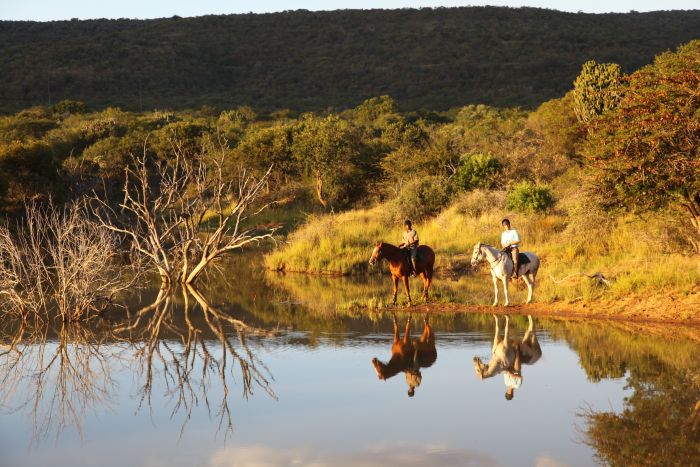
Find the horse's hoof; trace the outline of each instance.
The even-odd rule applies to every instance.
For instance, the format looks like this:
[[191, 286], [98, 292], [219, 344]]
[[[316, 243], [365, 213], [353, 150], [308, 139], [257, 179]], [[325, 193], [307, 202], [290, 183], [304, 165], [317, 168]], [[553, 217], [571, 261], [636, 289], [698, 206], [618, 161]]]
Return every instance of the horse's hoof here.
[[498, 306], [498, 302], [494, 302], [492, 305], [492, 307], [494, 307]]

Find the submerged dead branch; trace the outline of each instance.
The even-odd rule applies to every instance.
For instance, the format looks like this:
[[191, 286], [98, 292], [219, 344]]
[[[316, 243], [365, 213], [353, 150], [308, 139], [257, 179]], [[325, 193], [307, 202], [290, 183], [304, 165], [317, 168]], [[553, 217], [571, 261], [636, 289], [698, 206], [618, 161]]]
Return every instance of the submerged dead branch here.
[[8, 315], [18, 315], [25, 319], [42, 320], [57, 312], [64, 321], [78, 321], [103, 310], [111, 304], [115, 295], [131, 287], [140, 277], [137, 264], [125, 264], [121, 260], [117, 237], [110, 231], [91, 219], [85, 209], [77, 202], [64, 207], [57, 207], [50, 201], [45, 207], [30, 203], [25, 206], [25, 217], [12, 227], [0, 226], [0, 296], [3, 300], [0, 306]]

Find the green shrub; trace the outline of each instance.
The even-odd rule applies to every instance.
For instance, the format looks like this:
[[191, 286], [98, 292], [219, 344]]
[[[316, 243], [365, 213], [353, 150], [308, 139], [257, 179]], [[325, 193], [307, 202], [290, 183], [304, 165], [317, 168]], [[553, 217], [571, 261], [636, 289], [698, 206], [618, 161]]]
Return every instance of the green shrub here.
[[459, 167], [455, 175], [454, 180], [455, 185], [458, 189], [466, 191], [478, 188], [492, 188], [495, 184], [497, 176], [501, 169], [501, 165], [497, 159], [490, 154], [474, 153], [462, 156]]
[[551, 208], [554, 204], [554, 200], [551, 189], [548, 185], [541, 185], [528, 181], [524, 181], [512, 186], [506, 197], [506, 209], [522, 212], [544, 212]]
[[63, 100], [52, 106], [51, 110], [56, 114], [80, 114], [87, 113], [88, 110], [86, 104], [80, 101], [70, 100]]
[[394, 201], [395, 210], [397, 219], [407, 218], [417, 220], [424, 219], [435, 215], [448, 204], [451, 194], [449, 184], [445, 178], [436, 176], [431, 177], [414, 178], [403, 185]]

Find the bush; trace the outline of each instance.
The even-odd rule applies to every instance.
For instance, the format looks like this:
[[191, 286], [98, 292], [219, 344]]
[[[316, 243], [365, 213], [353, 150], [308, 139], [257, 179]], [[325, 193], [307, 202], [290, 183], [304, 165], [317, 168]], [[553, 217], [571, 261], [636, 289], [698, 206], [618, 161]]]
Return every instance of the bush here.
[[70, 100], [62, 100], [56, 104], [52, 107], [52, 111], [56, 114], [80, 114], [87, 113], [87, 107], [84, 103], [80, 101]]
[[466, 191], [478, 188], [492, 188], [496, 181], [496, 177], [500, 171], [501, 165], [497, 159], [490, 154], [472, 153], [462, 156], [459, 167], [455, 175], [454, 180], [455, 186], [459, 189]]
[[554, 204], [554, 200], [551, 189], [548, 185], [541, 185], [528, 181], [523, 182], [513, 185], [506, 197], [506, 209], [522, 212], [544, 212], [551, 208]]
[[450, 198], [450, 191], [449, 184], [445, 178], [436, 176], [431, 177], [415, 178], [405, 183], [401, 188], [394, 202], [397, 219], [402, 219], [407, 218], [417, 220], [424, 219], [437, 214], [442, 208], [446, 206]]
[[454, 202], [453, 207], [457, 213], [473, 218], [477, 218], [484, 214], [494, 210], [499, 212], [503, 210], [505, 201], [505, 192], [501, 191], [477, 189], [463, 194]]

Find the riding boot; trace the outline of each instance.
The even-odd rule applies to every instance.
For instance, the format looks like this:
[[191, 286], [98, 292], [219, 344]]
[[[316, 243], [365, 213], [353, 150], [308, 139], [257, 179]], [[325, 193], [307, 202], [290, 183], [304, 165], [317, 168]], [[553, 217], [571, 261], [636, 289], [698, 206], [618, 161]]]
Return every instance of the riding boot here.
[[513, 277], [514, 279], [518, 279], [519, 277], [519, 273], [518, 275], [519, 269], [519, 263], [518, 259], [515, 259], [514, 262], [514, 266]]
[[412, 271], [411, 272], [411, 276], [414, 277], [417, 275], [416, 270], [416, 266], [415, 261], [411, 260]]

